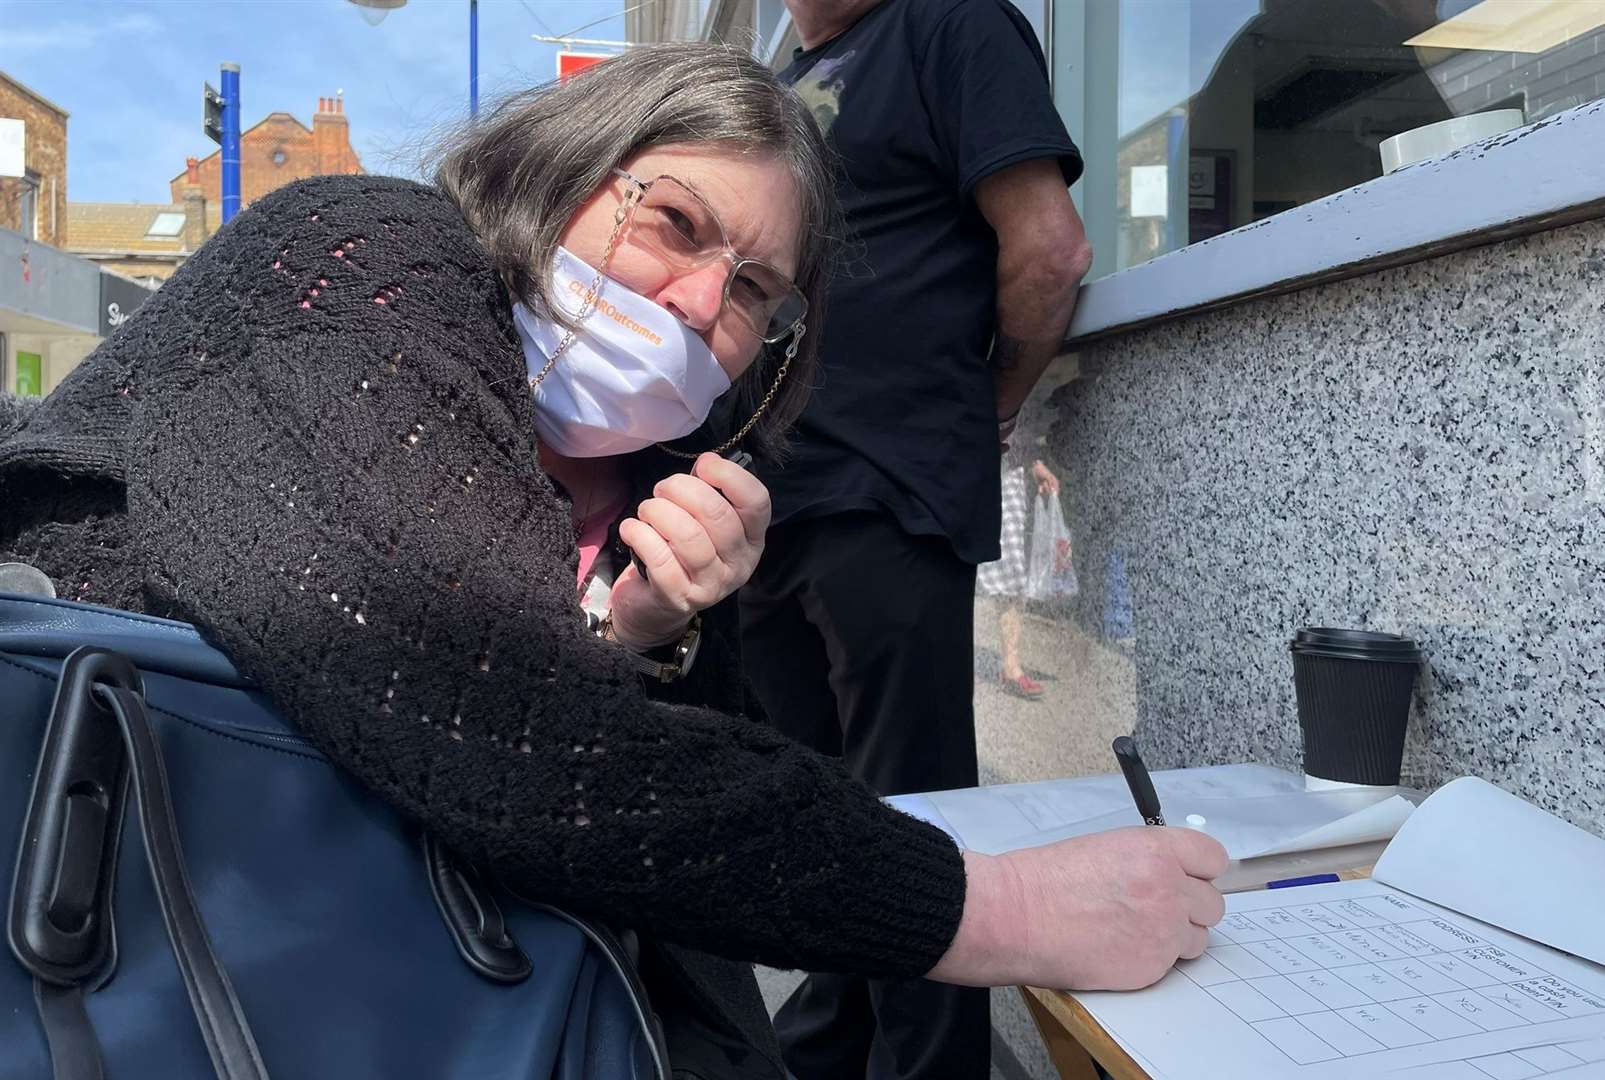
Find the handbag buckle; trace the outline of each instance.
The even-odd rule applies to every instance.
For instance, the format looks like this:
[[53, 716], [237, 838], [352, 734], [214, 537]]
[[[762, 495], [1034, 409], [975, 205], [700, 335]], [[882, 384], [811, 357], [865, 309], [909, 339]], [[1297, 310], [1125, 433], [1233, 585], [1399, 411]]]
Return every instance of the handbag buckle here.
[[116, 719], [94, 693], [95, 684], [109, 684], [143, 695], [139, 673], [126, 658], [109, 651], [81, 647], [65, 659], [39, 757], [11, 892], [6, 937], [20, 963], [41, 981], [59, 986], [101, 985], [115, 968], [116, 945], [112, 911], [113, 884], [129, 780], [127, 751]]
[[490, 981], [505, 984], [518, 983], [529, 977], [533, 969], [532, 962], [510, 933], [499, 906], [468, 865], [459, 862], [433, 834], [424, 833], [423, 852], [432, 894], [459, 954], [472, 970]]

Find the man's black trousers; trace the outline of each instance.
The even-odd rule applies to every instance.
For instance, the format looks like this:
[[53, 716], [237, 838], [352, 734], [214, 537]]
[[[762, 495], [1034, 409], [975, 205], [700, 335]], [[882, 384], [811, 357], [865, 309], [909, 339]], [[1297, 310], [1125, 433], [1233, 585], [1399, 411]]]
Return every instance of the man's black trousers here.
[[[975, 567], [958, 559], [946, 538], [907, 535], [889, 514], [864, 510], [787, 523], [770, 530], [760, 569], [740, 594], [745, 667], [759, 701], [778, 730], [814, 749], [843, 759], [850, 770], [882, 796], [972, 786], [978, 782], [973, 705], [973, 620]], [[810, 974], [775, 1018], [787, 1065], [799, 1080], [985, 1079], [989, 1074], [989, 995], [985, 989], [959, 988], [918, 979], [891, 981]]]

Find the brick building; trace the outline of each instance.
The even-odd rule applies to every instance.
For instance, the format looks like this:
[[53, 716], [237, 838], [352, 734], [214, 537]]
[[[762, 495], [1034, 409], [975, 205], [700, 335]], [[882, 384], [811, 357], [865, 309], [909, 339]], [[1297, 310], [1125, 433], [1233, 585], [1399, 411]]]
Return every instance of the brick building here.
[[[20, 120], [23, 176], [0, 176], [0, 391], [36, 396], [47, 392], [101, 340], [99, 317], [103, 297], [112, 302], [98, 267], [62, 251], [69, 234], [67, 203], [67, 111], [7, 75], [0, 73], [0, 118], [6, 121], [0, 134], [9, 171], [17, 171], [13, 153]], [[115, 293], [119, 311], [135, 307], [141, 296]], [[143, 292], [130, 282], [112, 282], [109, 287], [113, 292], [121, 285]]]
[[0, 227], [18, 232], [26, 239], [56, 247], [64, 247], [68, 236], [66, 150], [68, 113], [16, 80], [0, 72], [0, 118], [20, 119], [24, 124], [25, 177], [0, 177]]
[[[350, 142], [349, 125], [341, 97], [321, 98], [310, 129], [289, 113], [275, 111], [241, 135], [241, 199], [242, 207], [295, 179], [325, 174], [359, 174], [365, 171]], [[198, 161], [198, 181], [207, 203], [207, 220], [214, 230], [221, 219], [221, 154], [220, 150]], [[188, 170], [172, 179], [172, 203], [182, 205], [189, 180]]]
[[71, 203], [68, 208], [71, 251], [112, 271], [152, 285], [165, 280], [211, 235], [218, 223], [214, 212], [210, 214], [200, 181], [198, 160], [190, 157], [184, 182], [176, 186], [180, 201], [170, 204], [118, 203]]
[[[221, 151], [202, 159], [189, 158], [185, 171], [171, 180], [171, 203], [74, 203], [70, 207], [71, 250], [113, 271], [141, 281], [156, 283], [166, 279], [221, 225]], [[323, 174], [357, 174], [365, 171], [350, 144], [349, 125], [340, 97], [321, 98], [310, 129], [289, 113], [275, 111], [241, 135], [241, 208], [292, 180]]]

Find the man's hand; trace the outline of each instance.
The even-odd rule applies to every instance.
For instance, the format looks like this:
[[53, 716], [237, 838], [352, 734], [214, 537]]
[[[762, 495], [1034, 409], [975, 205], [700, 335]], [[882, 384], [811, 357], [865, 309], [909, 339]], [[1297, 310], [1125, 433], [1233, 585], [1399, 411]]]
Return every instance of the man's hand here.
[[689, 474], [674, 474], [655, 485], [653, 497], [641, 503], [636, 516], [620, 524], [620, 538], [637, 554], [648, 571], [644, 580], [633, 564], [618, 577], [610, 593], [614, 633], [620, 642], [637, 649], [649, 648], [678, 640], [693, 615], [718, 603], [746, 583], [758, 564], [771, 514], [770, 496], [764, 485], [745, 468], [709, 452], [700, 456]]
[[1222, 919], [1225, 901], [1212, 883], [1229, 865], [1225, 851], [1215, 839], [1195, 830], [1143, 826], [1100, 833], [993, 857], [965, 851], [967, 885], [965, 909], [953, 945], [926, 977], [939, 981], [975, 986], [1030, 985], [1062, 989], [1138, 989], [1159, 980], [1178, 959], [1201, 956], [1207, 944], [1207, 929]]

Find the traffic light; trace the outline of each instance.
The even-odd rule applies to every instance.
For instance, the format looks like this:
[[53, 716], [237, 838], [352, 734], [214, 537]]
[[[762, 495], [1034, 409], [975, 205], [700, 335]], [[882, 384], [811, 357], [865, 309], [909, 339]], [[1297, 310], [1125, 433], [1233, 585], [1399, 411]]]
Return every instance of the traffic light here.
[[203, 130], [208, 137], [221, 145], [223, 140], [223, 127], [222, 120], [225, 98], [208, 83], [203, 83]]

